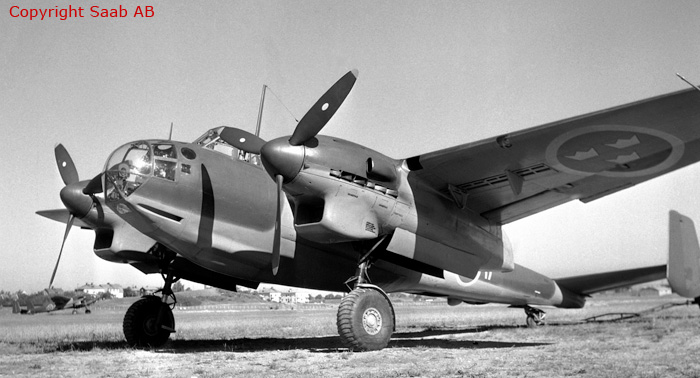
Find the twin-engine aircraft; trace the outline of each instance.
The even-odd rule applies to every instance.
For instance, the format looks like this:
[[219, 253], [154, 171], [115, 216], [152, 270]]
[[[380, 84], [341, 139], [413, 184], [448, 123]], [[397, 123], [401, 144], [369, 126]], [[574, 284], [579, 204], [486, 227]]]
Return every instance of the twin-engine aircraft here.
[[55, 150], [59, 171], [65, 184], [60, 196], [67, 209], [42, 211], [38, 214], [67, 223], [64, 241], [72, 225], [95, 230], [94, 254], [108, 261], [130, 264], [144, 273], [162, 273], [165, 285], [160, 296], [148, 296], [134, 303], [125, 315], [123, 327], [128, 344], [160, 346], [176, 328], [170, 305], [175, 300], [170, 286], [180, 278], [233, 291], [237, 285], [254, 288], [261, 282], [330, 291], [348, 291], [337, 312], [337, 327], [342, 341], [353, 350], [378, 350], [387, 346], [395, 326], [395, 314], [387, 292], [405, 292], [447, 298], [449, 305], [496, 302], [524, 309], [528, 325], [542, 324], [544, 312], [534, 306], [581, 308], [590, 293], [665, 277], [666, 265], [554, 280], [514, 263], [512, 247], [501, 230], [503, 225], [573, 200], [590, 202], [700, 160], [700, 93], [690, 89], [422, 155], [396, 159], [349, 141], [318, 134], [343, 102], [356, 81], [357, 71], [350, 71], [334, 84], [309, 110], [290, 135], [267, 141], [245, 130], [224, 126], [213, 128], [194, 141], [143, 140], [126, 143], [108, 157], [103, 171], [90, 180], [80, 181], [74, 163], [61, 144]]

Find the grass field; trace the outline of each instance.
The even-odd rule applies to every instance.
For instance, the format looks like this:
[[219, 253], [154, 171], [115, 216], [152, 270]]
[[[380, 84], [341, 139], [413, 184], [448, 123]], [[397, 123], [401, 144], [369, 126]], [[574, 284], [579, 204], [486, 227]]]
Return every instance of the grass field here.
[[0, 376], [54, 377], [58, 376], [111, 377], [459, 377], [700, 377], [700, 310], [695, 306], [681, 306], [625, 321], [594, 323], [579, 322], [582, 318], [612, 312], [638, 312], [668, 302], [684, 302], [676, 297], [596, 297], [582, 310], [548, 309], [548, 326], [532, 329], [524, 327], [524, 311], [500, 306], [448, 306], [443, 303], [428, 305], [396, 304], [397, 330], [388, 348], [378, 352], [352, 353], [342, 347], [335, 328], [335, 306], [257, 307], [248, 305], [207, 307], [175, 311], [177, 332], [164, 347], [156, 350], [130, 349], [123, 340], [121, 326], [126, 304], [101, 303], [90, 315], [61, 312], [23, 316], [13, 315], [4, 308], [0, 314]]

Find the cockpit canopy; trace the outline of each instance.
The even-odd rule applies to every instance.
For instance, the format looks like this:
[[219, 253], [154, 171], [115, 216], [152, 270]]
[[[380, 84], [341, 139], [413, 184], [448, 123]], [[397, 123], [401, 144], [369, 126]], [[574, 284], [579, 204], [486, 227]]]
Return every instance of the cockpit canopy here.
[[121, 196], [126, 197], [130, 195], [151, 177], [172, 181], [176, 181], [177, 153], [176, 148], [172, 143], [164, 142], [157, 142], [139, 141], [126, 144], [115, 150], [110, 156], [105, 166], [106, 186], [106, 197], [110, 200], [116, 200]]
[[[175, 144], [168, 141], [151, 140], [131, 142], [116, 149], [110, 156], [105, 165], [105, 191], [107, 200], [116, 200], [129, 196], [149, 179], [154, 178], [169, 181], [178, 181], [178, 175], [190, 174], [191, 166], [186, 163], [181, 163], [181, 167], [178, 171], [178, 151]], [[224, 126], [209, 130], [193, 143], [198, 146], [215, 151], [227, 156], [231, 159], [257, 166], [262, 168], [259, 155], [247, 153], [239, 150], [225, 142], [219, 136]], [[193, 150], [184, 146], [180, 151], [185, 161], [194, 159], [197, 155]]]

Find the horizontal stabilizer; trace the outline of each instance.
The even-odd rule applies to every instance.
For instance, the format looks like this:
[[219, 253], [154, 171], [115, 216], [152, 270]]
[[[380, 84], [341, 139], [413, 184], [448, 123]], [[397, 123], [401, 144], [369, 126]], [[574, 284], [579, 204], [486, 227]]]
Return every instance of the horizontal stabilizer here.
[[585, 275], [555, 279], [558, 285], [578, 294], [589, 295], [593, 293], [610, 290], [653, 281], [663, 279], [667, 269], [665, 265], [654, 266], [625, 270]]
[[700, 297], [700, 248], [694, 223], [691, 219], [672, 210], [669, 214], [669, 256], [667, 274], [668, 279], [673, 291], [686, 298], [695, 298]]
[[[45, 210], [37, 211], [36, 214], [47, 218], [52, 220], [66, 224], [68, 220], [70, 213], [67, 209], [57, 209], [53, 210]], [[79, 219], [77, 218], [73, 221], [73, 226], [77, 226], [83, 228], [93, 228]]]

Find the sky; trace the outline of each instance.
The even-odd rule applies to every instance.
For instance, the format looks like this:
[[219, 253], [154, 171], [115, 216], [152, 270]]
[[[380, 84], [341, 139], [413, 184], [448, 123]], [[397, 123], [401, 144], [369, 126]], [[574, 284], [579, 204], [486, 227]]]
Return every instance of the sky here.
[[[0, 150], [0, 196], [4, 204], [0, 217], [0, 289], [36, 291], [46, 287], [54, 267], [65, 225], [37, 216], [34, 211], [63, 207], [58, 194], [63, 185], [52, 153], [56, 143], [62, 143], [71, 154], [82, 180], [99, 174], [110, 152], [128, 141], [166, 137], [173, 122], [173, 140], [192, 141], [211, 127], [228, 125], [254, 132], [262, 85], [269, 85], [261, 136], [266, 139], [291, 134], [297, 119], [345, 72], [357, 68], [360, 76], [349, 97], [322, 133], [360, 143], [394, 158], [406, 158], [686, 88], [675, 72], [700, 84], [700, 2], [694, 1], [328, 1], [208, 1], [0, 0], [0, 126], [3, 146]], [[700, 165], [696, 164], [585, 205], [574, 201], [505, 226], [518, 263], [554, 277], [664, 264], [668, 246], [668, 211], [673, 208], [700, 221]], [[92, 254], [93, 232], [74, 228], [69, 236], [54, 285], [68, 290], [88, 282], [130, 285], [161, 285], [160, 276], [145, 276], [131, 266], [105, 262]], [[84, 7], [83, 17], [33, 19], [15, 16], [19, 9], [69, 7]], [[121, 6], [129, 12], [125, 18], [91, 17], [90, 8], [109, 9]], [[153, 17], [132, 17], [137, 7], [152, 6]]]

